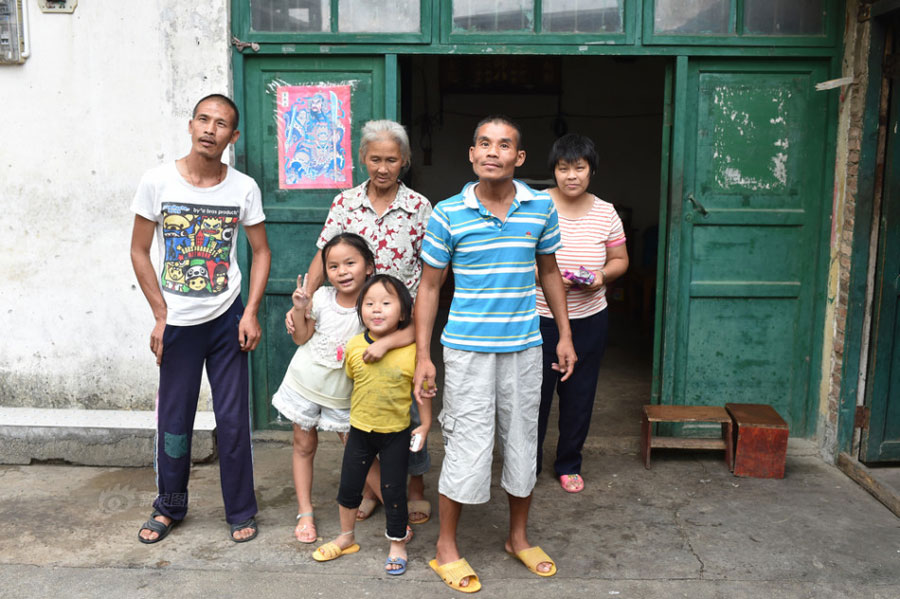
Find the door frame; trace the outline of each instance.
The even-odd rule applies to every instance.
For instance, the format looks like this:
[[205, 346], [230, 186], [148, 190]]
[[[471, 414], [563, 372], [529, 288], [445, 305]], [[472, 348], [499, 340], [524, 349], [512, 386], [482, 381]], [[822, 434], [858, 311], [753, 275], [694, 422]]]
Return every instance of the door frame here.
[[848, 289], [847, 312], [844, 335], [844, 350], [841, 368], [841, 382], [839, 394], [836, 453], [845, 452], [852, 455], [859, 440], [855, 430], [857, 407], [864, 407], [870, 343], [871, 312], [873, 303], [870, 297], [874, 281], [874, 272], [870, 272], [871, 263], [870, 248], [877, 239], [873, 239], [873, 219], [880, 217], [875, 212], [883, 166], [879, 164], [880, 109], [885, 67], [883, 58], [890, 21], [900, 15], [900, 7], [879, 10], [876, 4], [872, 7], [868, 66], [868, 79], [865, 95], [856, 198]]
[[[253, 42], [254, 34], [241, 28], [247, 24], [232, 21], [232, 69], [235, 101], [241, 107], [247, 106], [244, 94], [244, 62], [247, 55], [294, 56], [313, 54], [379, 56], [385, 57], [385, 116], [396, 120], [399, 116], [399, 55], [430, 54], [544, 54], [590, 56], [652, 56], [669, 58], [671, 62], [667, 69], [663, 111], [662, 156], [660, 163], [660, 210], [655, 325], [652, 378], [649, 402], [659, 403], [670, 397], [673, 381], [666, 379], [663, 357], [667, 340], [663, 334], [665, 320], [677, 314], [666, 306], [677, 299], [665, 296], [665, 279], [677, 274], [678, 262], [669, 257], [668, 230], [672, 221], [680, 221], [683, 182], [677, 164], [684, 159], [682, 148], [685, 134], [687, 79], [689, 61], [694, 58], [729, 57], [763, 60], [814, 58], [830, 60], [830, 73], [841, 73], [843, 38], [839, 27], [829, 34], [834, 46], [820, 45], [786, 44], [773, 47], [732, 44], [720, 46], [698, 46], [689, 38], [662, 45], [651, 45], [638, 37], [631, 43], [579, 45], [560, 43], [549, 45], [522, 42], [504, 44], [463, 42], [450, 44], [434, 37], [427, 44], [410, 44], [388, 39], [363, 43], [340, 43], [324, 45], [291, 38], [293, 43], [244, 43], [237, 35]], [[809, 415], [806, 436], [813, 437], [819, 428], [815, 413], [820, 385], [827, 298], [824, 293], [817, 293], [813, 305], [814, 336], [810, 350]], [[828, 239], [830, 231], [829, 210], [823, 206], [819, 227], [819, 252], [814, 280], [815, 289], [825, 290], [828, 271]], [[827, 139], [835, 139], [838, 125], [838, 93], [831, 91], [827, 104]], [[245, 171], [249, 160], [244, 138], [235, 145], [235, 165]], [[250, 254], [243, 236], [238, 243], [240, 264], [247, 266]], [[842, 1], [825, 0], [835, 14], [844, 14]], [[827, 144], [825, 164], [834, 164], [835, 144]], [[834, 169], [826, 169], [824, 189], [833, 188]], [[432, 16], [432, 30], [440, 26], [437, 10]], [[246, 0], [231, 0], [233, 8], [242, 6]], [[640, 27], [641, 11], [635, 11], [635, 18]], [[626, 0], [631, 4], [650, 0]]]
[[[900, 318], [896, 312], [900, 280], [897, 276], [897, 243], [900, 239], [900, 231], [897, 227], [900, 215], [900, 137], [895, 131], [900, 116], [900, 85], [895, 77], [890, 85], [887, 127], [883, 153], [884, 157], [884, 173], [878, 205], [873, 208], [873, 232], [876, 237], [872, 252], [875, 256], [874, 273], [872, 281], [870, 330], [868, 345], [868, 358], [860, 366], [866, 368], [865, 397], [867, 425], [861, 432], [859, 460], [867, 463], [900, 461], [900, 447], [895, 428], [892, 435], [890, 428], [900, 425], [896, 416], [891, 420], [892, 407], [898, 407], [897, 384], [892, 385], [895, 356], [900, 355], [900, 339], [894, 338]], [[896, 21], [889, 44], [895, 53], [898, 46], [896, 35], [900, 28], [900, 21]]]
[[[900, 34], [900, 7], [881, 1], [872, 5], [868, 67], [868, 83], [865, 90], [864, 117], [862, 130], [848, 296], [839, 404], [837, 452], [844, 452], [863, 462], [878, 461], [859, 427], [868, 428], [870, 419], [882, 426], [884, 414], [877, 414], [888, 406], [871, 406], [872, 375], [871, 362], [875, 349], [875, 328], [880, 323], [876, 311], [879, 300], [876, 286], [879, 275], [875, 267], [883, 249], [880, 222], [883, 209], [883, 191], [886, 184], [887, 131], [881, 122], [889, 88], [885, 83], [885, 56], [889, 39], [888, 30], [894, 27], [894, 35]], [[892, 93], [900, 94], [900, 81], [894, 81]], [[858, 421], [857, 412], [863, 407], [864, 422]], [[894, 144], [900, 144], [900, 139], [895, 139]]]
[[[685, 322], [677, 322], [683, 299], [678, 293], [666, 293], [667, 282], [681, 281], [681, 230], [685, 200], [684, 187], [689, 115], [688, 105], [690, 74], [693, 64], [713, 58], [732, 59], [743, 62], [761, 60], [755, 57], [743, 58], [681, 55], [676, 57], [667, 98], [671, 95], [673, 106], [665, 109], [672, 115], [671, 142], [668, 149], [669, 161], [663, 165], [662, 181], [669, 180], [669, 189], [665, 189], [660, 211], [660, 227], [662, 232], [664, 222], [667, 239], [659, 244], [660, 252], [658, 263], [665, 268], [665, 277], [658, 282], [657, 311], [657, 336], [662, 335], [654, 347], [654, 355], [652, 403], [671, 403], [675, 390], [676, 365], [665, 362], [667, 356], [674, 356], [679, 337], [683, 336]], [[827, 207], [822, 206], [817, 220], [809, 224], [813, 229], [811, 236], [816, 242], [818, 251], [811, 283], [814, 291], [811, 303], [813, 314], [806, 390], [803, 406], [797, 406], [797, 411], [802, 411], [804, 426], [801, 437], [813, 438], [818, 430], [817, 413], [819, 405], [822, 357], [824, 352], [826, 295], [815, 291], [825, 288], [828, 275], [828, 243], [831, 221]], [[837, 122], [838, 96], [832, 93], [825, 102], [826, 120], [825, 139], [834, 139], [837, 134]], [[834, 144], [827, 144], [822, 161], [823, 167], [834, 164], [836, 149]], [[826, 168], [822, 188], [823, 202], [827, 191], [833, 188], [834, 171]], [[836, 59], [831, 59], [827, 70], [832, 73], [841, 66]], [[771, 60], [802, 61], [808, 57], [780, 57]], [[676, 326], [666, 327], [664, 323], [676, 321]], [[670, 432], [678, 431], [678, 427], [670, 427]]]

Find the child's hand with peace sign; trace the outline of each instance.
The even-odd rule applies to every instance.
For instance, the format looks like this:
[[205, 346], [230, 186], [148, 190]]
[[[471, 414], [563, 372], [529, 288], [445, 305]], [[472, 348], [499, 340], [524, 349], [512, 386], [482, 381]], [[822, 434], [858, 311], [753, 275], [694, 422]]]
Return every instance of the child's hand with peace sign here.
[[292, 320], [295, 325], [294, 330], [290, 331], [293, 339], [299, 346], [306, 343], [312, 335], [315, 329], [315, 321], [309, 317], [312, 295], [309, 291], [308, 273], [303, 275], [298, 275], [297, 282], [297, 287], [292, 294]]
[[305, 312], [309, 305], [311, 300], [311, 296], [308, 291], [308, 273], [302, 275], [298, 275], [297, 282], [297, 287], [292, 295], [292, 300], [294, 308]]

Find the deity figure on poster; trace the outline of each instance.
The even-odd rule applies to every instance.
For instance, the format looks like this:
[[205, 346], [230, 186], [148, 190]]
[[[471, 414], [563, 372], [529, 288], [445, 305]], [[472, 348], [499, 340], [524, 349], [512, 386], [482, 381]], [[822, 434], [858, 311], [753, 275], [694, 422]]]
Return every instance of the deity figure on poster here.
[[281, 86], [277, 88], [277, 106], [279, 161], [279, 188], [284, 189], [313, 189], [346, 188], [352, 186], [352, 162], [350, 146], [350, 85], [332, 86]]

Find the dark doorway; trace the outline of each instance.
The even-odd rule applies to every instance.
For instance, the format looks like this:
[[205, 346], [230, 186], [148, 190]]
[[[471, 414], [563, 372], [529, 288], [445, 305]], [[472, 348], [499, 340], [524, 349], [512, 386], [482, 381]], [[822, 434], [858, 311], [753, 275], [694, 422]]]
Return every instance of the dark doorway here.
[[600, 166], [589, 188], [595, 195], [614, 204], [625, 226], [630, 260], [629, 273], [609, 288], [610, 341], [601, 371], [591, 433], [592, 438], [638, 437], [641, 405], [649, 403], [651, 392], [653, 324], [660, 200], [660, 169], [663, 121], [665, 58], [636, 58], [550, 56], [402, 56], [401, 119], [409, 131], [414, 154], [407, 183], [435, 203], [455, 193], [473, 177], [467, 154], [474, 125], [487, 114], [506, 114], [522, 125], [528, 157], [516, 176], [538, 189], [555, 185], [545, 157], [556, 138], [569, 131], [591, 136], [600, 152]]

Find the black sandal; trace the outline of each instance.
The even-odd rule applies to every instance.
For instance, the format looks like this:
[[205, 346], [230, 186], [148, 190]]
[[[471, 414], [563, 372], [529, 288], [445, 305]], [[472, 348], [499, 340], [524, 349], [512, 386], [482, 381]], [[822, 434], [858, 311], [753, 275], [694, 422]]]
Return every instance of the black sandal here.
[[[139, 531], [138, 536], [139, 541], [145, 544], [152, 544], [163, 540], [179, 521], [174, 519], [167, 525], [162, 522], [155, 519], [158, 516], [163, 516], [165, 515], [155, 509], [148, 520], [144, 523]], [[159, 535], [154, 539], [147, 539], [141, 536], [140, 532], [144, 530], [149, 530]]]
[[[250, 541], [256, 537], [258, 533], [258, 526], [254, 517], [251, 517], [243, 522], [230, 525], [231, 535], [232, 542], [240, 543]], [[234, 533], [245, 528], [250, 528], [253, 530], [253, 534], [248, 537], [240, 539], [234, 537]]]

